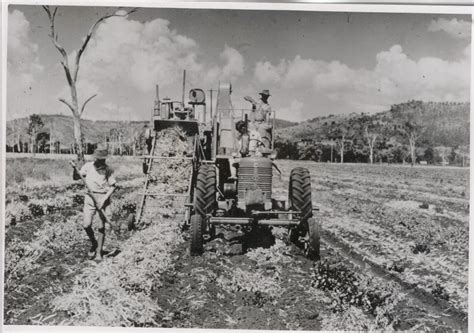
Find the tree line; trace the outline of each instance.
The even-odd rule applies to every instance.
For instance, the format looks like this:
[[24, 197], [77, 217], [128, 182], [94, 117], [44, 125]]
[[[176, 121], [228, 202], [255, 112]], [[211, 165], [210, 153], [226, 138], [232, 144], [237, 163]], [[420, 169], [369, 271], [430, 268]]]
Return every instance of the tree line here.
[[[308, 129], [299, 140], [294, 141], [295, 134], [285, 137], [277, 137], [275, 143], [277, 158], [290, 159], [310, 160], [324, 162], [401, 163], [442, 164], [469, 165], [469, 109], [466, 104], [458, 103], [424, 103], [420, 101], [410, 101], [402, 104], [392, 105], [390, 111], [384, 114], [372, 115], [363, 114], [351, 117], [342, 121], [331, 121], [331, 117], [316, 118], [308, 122], [318, 122], [318, 126], [312, 130]], [[463, 119], [464, 115], [464, 109], [467, 109], [467, 120]], [[447, 119], [459, 117], [461, 115], [460, 119], [444, 121]], [[457, 108], [464, 108], [461, 113]], [[467, 133], [458, 133], [466, 130]], [[453, 115], [448, 114], [452, 111]]]
[[[7, 122], [7, 135], [6, 152], [53, 154], [77, 154], [77, 143], [70, 138], [63, 135], [65, 134], [58, 131], [67, 131], [68, 127], [61, 126], [55, 123], [53, 119], [46, 124], [42, 117], [37, 114], [31, 114], [26, 122], [24, 119], [17, 119]], [[138, 155], [141, 151], [144, 139], [143, 140], [144, 133], [141, 129], [142, 123], [132, 125], [125, 122], [119, 126], [111, 128], [99, 136], [99, 139], [93, 141], [103, 142], [107, 144], [110, 153], [114, 155]], [[88, 141], [81, 132], [82, 138], [81, 154], [92, 154], [98, 143]]]

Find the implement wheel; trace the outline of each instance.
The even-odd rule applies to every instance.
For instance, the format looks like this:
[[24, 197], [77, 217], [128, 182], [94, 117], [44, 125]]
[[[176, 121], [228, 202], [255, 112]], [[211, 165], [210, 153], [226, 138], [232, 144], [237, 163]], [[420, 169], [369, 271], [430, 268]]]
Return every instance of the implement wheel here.
[[197, 214], [193, 214], [195, 215], [192, 215], [190, 220], [191, 230], [191, 238], [190, 251], [191, 255], [195, 256], [197, 255], [201, 255], [203, 251], [203, 235], [204, 225], [203, 227], [204, 222], [203, 217]]
[[319, 260], [320, 258], [320, 225], [318, 221], [314, 218], [312, 217], [307, 220], [308, 228], [308, 237], [309, 235], [308, 245], [306, 250], [306, 254], [309, 259], [314, 260]]

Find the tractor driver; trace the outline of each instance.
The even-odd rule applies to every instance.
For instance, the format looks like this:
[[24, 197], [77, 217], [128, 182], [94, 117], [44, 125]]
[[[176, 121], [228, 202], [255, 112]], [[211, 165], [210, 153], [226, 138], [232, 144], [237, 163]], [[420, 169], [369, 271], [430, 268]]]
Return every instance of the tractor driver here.
[[272, 135], [271, 133], [272, 127], [270, 123], [270, 116], [272, 109], [268, 102], [268, 98], [271, 96], [268, 89], [264, 89], [260, 94], [260, 101], [256, 102], [255, 100], [248, 96], [244, 97], [244, 99], [252, 104], [251, 123], [249, 127], [249, 132], [258, 131], [259, 135], [259, 139], [263, 144], [265, 148], [271, 148]]

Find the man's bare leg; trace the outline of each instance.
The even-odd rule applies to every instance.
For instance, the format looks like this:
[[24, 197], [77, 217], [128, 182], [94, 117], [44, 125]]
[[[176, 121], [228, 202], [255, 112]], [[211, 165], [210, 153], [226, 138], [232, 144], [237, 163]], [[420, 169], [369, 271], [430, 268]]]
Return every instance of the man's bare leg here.
[[97, 244], [97, 252], [96, 257], [98, 260], [102, 260], [103, 258], [103, 247], [105, 236], [105, 229], [102, 225], [102, 227], [98, 229]]
[[96, 250], [98, 246], [98, 243], [95, 237], [93, 230], [91, 226], [89, 226], [85, 228], [84, 229], [88, 237], [91, 242], [91, 248], [89, 252], [89, 257], [94, 257], [95, 255]]

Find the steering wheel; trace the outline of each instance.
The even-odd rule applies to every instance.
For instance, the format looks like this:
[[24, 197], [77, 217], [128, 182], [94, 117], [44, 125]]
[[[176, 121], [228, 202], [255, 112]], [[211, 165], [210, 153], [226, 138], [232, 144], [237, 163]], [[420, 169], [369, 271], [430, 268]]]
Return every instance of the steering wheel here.
[[261, 147], [261, 146], [265, 147], [265, 143], [262, 141], [258, 139], [253, 138], [249, 140], [249, 142], [252, 141], [257, 141], [258, 145], [257, 143], [257, 147]]

